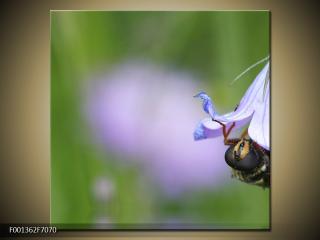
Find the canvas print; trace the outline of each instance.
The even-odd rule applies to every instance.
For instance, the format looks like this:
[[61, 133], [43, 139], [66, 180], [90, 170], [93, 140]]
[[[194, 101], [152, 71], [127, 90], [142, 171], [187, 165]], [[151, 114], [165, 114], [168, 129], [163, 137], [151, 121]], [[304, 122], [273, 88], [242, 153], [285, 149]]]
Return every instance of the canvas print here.
[[51, 11], [51, 212], [51, 223], [64, 229], [145, 230], [161, 229], [228, 230], [240, 229], [253, 230], [270, 228], [270, 181], [271, 171], [270, 122], [270, 11], [209, 11], [201, 12], [169, 11]]

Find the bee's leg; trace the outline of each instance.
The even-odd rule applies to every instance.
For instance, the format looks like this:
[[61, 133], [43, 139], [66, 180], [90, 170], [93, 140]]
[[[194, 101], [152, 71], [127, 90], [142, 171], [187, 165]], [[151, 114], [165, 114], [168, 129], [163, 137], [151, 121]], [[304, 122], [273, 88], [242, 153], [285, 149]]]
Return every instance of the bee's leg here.
[[230, 134], [232, 129], [234, 128], [235, 124], [236, 123], [233, 123], [228, 130], [227, 132], [226, 130], [226, 126], [224, 127], [225, 129], [224, 131], [226, 132], [224, 135], [224, 144], [227, 145], [233, 145], [237, 144], [240, 140], [241, 139], [237, 138], [228, 139], [228, 137]]
[[227, 129], [226, 125], [221, 122], [217, 120], [211, 119], [214, 121], [220, 124], [222, 127], [224, 139], [224, 144], [227, 145], [234, 145], [241, 140], [237, 138], [233, 139], [228, 139], [228, 137], [232, 129], [234, 128], [235, 124], [235, 123], [232, 124], [228, 130]]

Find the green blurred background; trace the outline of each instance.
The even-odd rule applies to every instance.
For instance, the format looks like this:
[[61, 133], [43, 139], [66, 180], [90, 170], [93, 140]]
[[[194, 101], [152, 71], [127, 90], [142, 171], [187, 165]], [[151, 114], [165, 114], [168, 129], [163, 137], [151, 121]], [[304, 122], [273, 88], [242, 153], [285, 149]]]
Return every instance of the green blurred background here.
[[[179, 198], [168, 198], [157, 194], [153, 187], [141, 180], [140, 168], [132, 164], [125, 165], [111, 153], [106, 153], [89, 140], [91, 136], [82, 112], [82, 89], [87, 76], [106, 67], [121, 63], [128, 59], [137, 58], [189, 72], [206, 86], [206, 92], [215, 96], [215, 102], [220, 109], [234, 107], [261, 68], [255, 68], [230, 87], [229, 83], [246, 68], [269, 54], [269, 33], [270, 13], [266, 11], [242, 12], [123, 12], [51, 11], [51, 219], [52, 223], [65, 224], [64, 227], [85, 228], [97, 227], [98, 223], [104, 223], [113, 228], [132, 228], [144, 226], [154, 228], [163, 220], [188, 218], [188, 222], [197, 227], [222, 228], [269, 228], [269, 190], [240, 183], [228, 184], [213, 190], [203, 190], [184, 195]], [[100, 183], [103, 189], [111, 188], [117, 192], [105, 201], [101, 201], [94, 197], [92, 187], [98, 179], [108, 179]], [[109, 179], [112, 185], [108, 186]]]

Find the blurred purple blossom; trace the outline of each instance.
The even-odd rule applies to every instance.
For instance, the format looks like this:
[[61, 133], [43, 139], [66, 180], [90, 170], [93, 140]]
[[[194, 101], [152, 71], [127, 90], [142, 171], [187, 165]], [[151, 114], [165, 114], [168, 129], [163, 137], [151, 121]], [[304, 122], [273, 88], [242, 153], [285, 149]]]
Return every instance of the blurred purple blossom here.
[[197, 140], [220, 136], [222, 135], [222, 126], [211, 119], [217, 120], [228, 126], [235, 122], [235, 128], [238, 128], [250, 122], [248, 133], [251, 138], [260, 145], [268, 150], [270, 149], [269, 133], [270, 134], [269, 128], [270, 122], [269, 115], [270, 91], [269, 84], [270, 80], [269, 67], [269, 61], [257, 76], [244, 95], [235, 111], [220, 116], [214, 109], [214, 105], [209, 96], [205, 92], [201, 92], [195, 96], [200, 98], [202, 101], [204, 111], [210, 115], [210, 118], [205, 118], [198, 124], [194, 133], [194, 139]]
[[203, 143], [194, 142], [190, 132], [197, 121], [197, 117], [201, 112], [196, 104], [190, 96], [199, 88], [196, 81], [188, 74], [163, 70], [150, 64], [136, 63], [128, 63], [117, 67], [93, 81], [89, 91], [86, 112], [95, 137], [105, 150], [118, 155], [124, 160], [136, 160], [140, 162], [145, 170], [144, 174], [152, 177], [166, 193], [173, 196], [187, 190], [193, 190], [203, 187], [214, 188], [229, 177], [229, 170], [223, 159], [225, 148], [222, 138], [213, 139]]

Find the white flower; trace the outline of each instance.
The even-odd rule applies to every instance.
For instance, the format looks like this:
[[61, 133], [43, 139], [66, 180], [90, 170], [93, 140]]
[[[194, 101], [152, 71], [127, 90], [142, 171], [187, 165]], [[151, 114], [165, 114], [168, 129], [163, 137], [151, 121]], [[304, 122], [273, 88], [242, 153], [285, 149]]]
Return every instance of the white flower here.
[[270, 110], [270, 74], [269, 61], [257, 76], [244, 95], [235, 111], [220, 116], [215, 110], [214, 105], [209, 96], [205, 92], [201, 92], [195, 96], [203, 100], [203, 110], [210, 115], [210, 118], [203, 119], [198, 125], [194, 133], [194, 139], [197, 140], [215, 137], [222, 135], [223, 133], [221, 124], [212, 120], [219, 121], [229, 127], [235, 122], [235, 128], [238, 128], [250, 122], [248, 133], [251, 138], [252, 139], [265, 149], [270, 150], [270, 132], [269, 128], [270, 122], [269, 114]]

